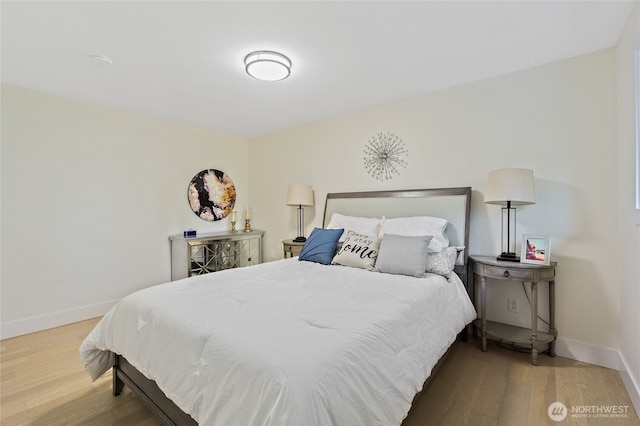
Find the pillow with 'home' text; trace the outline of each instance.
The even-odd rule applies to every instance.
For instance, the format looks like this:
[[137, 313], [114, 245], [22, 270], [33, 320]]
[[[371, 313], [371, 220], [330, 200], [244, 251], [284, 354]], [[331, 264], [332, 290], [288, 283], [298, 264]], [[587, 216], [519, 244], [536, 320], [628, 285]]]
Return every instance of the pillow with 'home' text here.
[[337, 253], [332, 260], [332, 264], [336, 264], [370, 270], [373, 270], [378, 254], [380, 243], [380, 239], [376, 236], [362, 234], [352, 231], [348, 231], [346, 237], [342, 243]]

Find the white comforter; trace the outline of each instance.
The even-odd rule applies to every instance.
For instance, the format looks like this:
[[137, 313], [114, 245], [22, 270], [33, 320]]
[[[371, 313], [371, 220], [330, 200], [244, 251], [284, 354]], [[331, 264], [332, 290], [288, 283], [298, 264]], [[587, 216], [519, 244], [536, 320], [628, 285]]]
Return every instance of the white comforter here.
[[413, 398], [420, 389], [436, 363], [466, 324], [475, 319], [476, 313], [459, 278], [454, 275], [450, 281], [435, 275], [420, 279], [333, 265], [328, 266], [299, 261], [295, 258], [180, 280], [139, 291], [121, 300], [98, 324], [80, 347], [81, 359], [94, 380], [113, 365], [113, 353], [120, 354], [147, 377], [154, 380], [169, 398], [202, 425], [399, 425], [408, 413]]

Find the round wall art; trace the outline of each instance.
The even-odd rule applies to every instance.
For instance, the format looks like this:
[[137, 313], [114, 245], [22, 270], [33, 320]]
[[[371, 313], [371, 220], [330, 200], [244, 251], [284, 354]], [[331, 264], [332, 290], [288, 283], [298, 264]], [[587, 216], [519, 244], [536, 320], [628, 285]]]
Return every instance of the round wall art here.
[[236, 192], [234, 184], [230, 177], [222, 171], [214, 169], [208, 169], [200, 172], [194, 176], [189, 185], [188, 190], [188, 200], [191, 208], [196, 215], [202, 219], [210, 222], [222, 219], [232, 212], [236, 199]]
[[407, 163], [404, 159], [408, 154], [403, 141], [397, 135], [390, 133], [378, 133], [378, 135], [372, 137], [368, 142], [364, 150], [364, 166], [366, 171], [374, 178], [380, 180], [389, 180], [399, 173], [399, 167], [406, 168]]

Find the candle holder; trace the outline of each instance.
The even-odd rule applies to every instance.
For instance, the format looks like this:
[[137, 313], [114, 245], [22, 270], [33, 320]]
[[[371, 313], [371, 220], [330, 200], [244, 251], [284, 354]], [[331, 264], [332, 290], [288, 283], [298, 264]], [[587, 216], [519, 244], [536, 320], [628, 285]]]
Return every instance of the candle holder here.
[[252, 229], [250, 223], [250, 219], [245, 219], [245, 225], [244, 232], [252, 232]]
[[238, 232], [235, 227], [237, 222], [237, 220], [236, 211], [232, 211], [230, 217], [231, 228], [230, 233], [234, 233]]

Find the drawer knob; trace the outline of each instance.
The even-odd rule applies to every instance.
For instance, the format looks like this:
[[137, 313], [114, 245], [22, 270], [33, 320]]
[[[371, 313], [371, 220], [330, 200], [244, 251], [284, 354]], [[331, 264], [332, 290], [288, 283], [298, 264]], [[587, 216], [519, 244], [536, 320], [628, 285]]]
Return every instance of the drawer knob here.
[[507, 278], [511, 275], [510, 274], [508, 270], [503, 272], [505, 273], [503, 274], [505, 278]]

